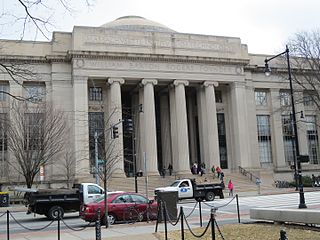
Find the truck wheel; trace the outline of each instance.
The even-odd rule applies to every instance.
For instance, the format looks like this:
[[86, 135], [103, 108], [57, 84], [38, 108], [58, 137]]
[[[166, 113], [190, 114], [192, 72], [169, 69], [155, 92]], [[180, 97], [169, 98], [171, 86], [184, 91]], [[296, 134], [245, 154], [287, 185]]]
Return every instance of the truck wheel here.
[[215, 194], [212, 192], [207, 192], [205, 197], [206, 201], [213, 201], [215, 198]]
[[47, 214], [49, 219], [54, 220], [62, 219], [64, 215], [64, 211], [63, 208], [62, 208], [58, 206], [54, 206], [50, 208], [48, 214]]

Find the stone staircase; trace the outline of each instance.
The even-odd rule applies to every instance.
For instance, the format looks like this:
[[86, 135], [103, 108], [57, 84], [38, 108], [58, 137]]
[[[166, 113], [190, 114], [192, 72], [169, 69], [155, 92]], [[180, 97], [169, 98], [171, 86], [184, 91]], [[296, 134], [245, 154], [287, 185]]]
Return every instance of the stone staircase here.
[[[217, 178], [213, 179], [211, 172], [210, 174], [204, 174], [201, 178], [201, 176], [191, 174], [167, 176], [163, 177], [159, 176], [148, 176], [148, 181], [147, 185], [148, 191], [148, 197], [154, 196], [154, 189], [158, 187], [162, 187], [171, 185], [176, 179], [189, 178], [196, 178], [196, 182], [204, 182], [206, 177], [207, 182], [220, 182]], [[230, 178], [234, 184], [234, 193], [245, 192], [259, 192], [258, 186], [247, 177], [237, 172], [231, 173], [226, 172], [225, 174], [224, 181], [227, 189], [228, 182]], [[135, 182], [134, 177], [114, 177], [108, 181], [108, 187], [109, 191], [113, 191], [117, 190], [135, 192]], [[273, 184], [273, 180], [271, 176], [267, 175], [261, 175], [262, 184], [260, 186], [260, 191], [262, 192], [275, 191], [276, 189]], [[146, 195], [146, 177], [137, 177], [138, 188], [138, 192]], [[228, 191], [226, 188], [226, 194]]]

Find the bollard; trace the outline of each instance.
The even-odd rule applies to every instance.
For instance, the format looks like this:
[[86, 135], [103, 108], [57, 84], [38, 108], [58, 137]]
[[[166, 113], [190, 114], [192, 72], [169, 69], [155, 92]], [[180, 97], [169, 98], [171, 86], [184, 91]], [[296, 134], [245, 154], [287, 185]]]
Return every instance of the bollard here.
[[201, 201], [197, 202], [199, 203], [199, 209], [200, 223], [200, 227], [204, 226], [203, 225], [202, 218], [202, 212], [201, 205]]
[[164, 221], [165, 233], [165, 240], [169, 239], [168, 238], [167, 231], [167, 219], [166, 208], [164, 205], [163, 210]]
[[238, 223], [240, 223], [240, 214], [239, 203], [238, 194], [236, 194], [236, 201], [237, 211], [238, 219]]
[[281, 231], [280, 229], [280, 236], [279, 240], [288, 240], [287, 236], [286, 235], [286, 231], [282, 229]]
[[60, 240], [60, 211], [58, 214], [58, 224], [57, 228], [58, 234], [58, 240]]
[[215, 240], [215, 229], [214, 224], [215, 226], [215, 213], [216, 209], [215, 208], [211, 208], [210, 220], [211, 222], [211, 230], [212, 240]]
[[11, 239], [10, 238], [10, 236], [9, 229], [10, 229], [9, 224], [9, 210], [7, 210], [7, 240]]
[[184, 221], [183, 223], [184, 218], [183, 220], [184, 216], [183, 208], [181, 205], [180, 209], [181, 221], [181, 240], [184, 240]]
[[98, 208], [97, 213], [97, 219], [95, 223], [95, 224], [96, 240], [101, 240], [101, 223], [100, 212], [100, 208]]

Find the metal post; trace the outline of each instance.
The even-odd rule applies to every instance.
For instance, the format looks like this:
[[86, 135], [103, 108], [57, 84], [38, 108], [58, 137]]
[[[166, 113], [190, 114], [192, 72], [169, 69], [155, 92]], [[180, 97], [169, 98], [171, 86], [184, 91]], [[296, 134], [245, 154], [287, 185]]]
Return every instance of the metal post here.
[[104, 192], [105, 190], [104, 197], [104, 217], [105, 227], [108, 228], [109, 226], [108, 212], [107, 199], [107, 166], [106, 168], [107, 163], [105, 160], [104, 165]]
[[180, 209], [181, 223], [181, 240], [184, 240], [184, 221], [183, 223], [184, 219], [184, 215], [183, 208], [181, 205]]
[[9, 229], [10, 229], [9, 222], [9, 217], [10, 213], [9, 215], [9, 210], [7, 210], [7, 240], [11, 239], [10, 238], [10, 234]]
[[58, 224], [57, 228], [58, 234], [58, 240], [60, 240], [60, 210], [58, 213], [58, 223], [56, 224]]
[[101, 221], [100, 214], [101, 216], [100, 208], [98, 208], [97, 213], [97, 219], [95, 223], [95, 230], [96, 236], [96, 240], [101, 240], [101, 223], [100, 219]]
[[164, 222], [165, 232], [165, 240], [169, 239], [168, 238], [167, 233], [167, 216], [166, 212], [167, 210], [165, 206], [165, 204], [163, 208], [162, 207], [163, 211]]
[[238, 223], [240, 223], [240, 214], [239, 205], [238, 194], [236, 194], [236, 199], [237, 211], [238, 219]]
[[199, 205], [199, 209], [200, 223], [201, 228], [203, 226], [202, 217], [202, 212], [201, 205], [201, 201], [202, 200], [198, 201]]
[[94, 134], [95, 148], [95, 176], [96, 184], [100, 185], [99, 184], [100, 182], [99, 180], [99, 176], [98, 172], [99, 170], [98, 155], [98, 134], [96, 130]]
[[278, 240], [288, 240], [288, 239], [286, 235], [286, 231], [282, 229], [281, 231], [280, 229], [280, 239]]
[[215, 225], [214, 227], [215, 223], [215, 209], [213, 208], [211, 208], [210, 221], [211, 219], [211, 234], [212, 240], [215, 240]]
[[291, 70], [290, 61], [289, 49], [287, 45], [285, 51], [274, 56], [268, 59], [265, 59], [265, 71], [266, 73], [270, 73], [270, 68], [269, 70], [268, 62], [275, 58], [276, 58], [284, 54], [286, 55], [287, 62], [288, 76], [290, 86], [291, 104], [292, 110], [293, 128], [293, 132], [294, 136], [296, 153], [295, 156], [295, 160], [294, 164], [295, 170], [298, 174], [299, 192], [299, 208], [307, 208], [305, 201], [304, 194], [302, 178], [302, 174], [301, 163], [299, 157], [300, 157], [299, 144], [298, 134], [297, 127], [296, 115], [294, 98], [293, 89]]
[[298, 133], [297, 126], [296, 116], [294, 100], [293, 89], [290, 61], [289, 56], [289, 50], [287, 45], [286, 48], [286, 53], [288, 69], [289, 81], [290, 86], [291, 102], [292, 112], [294, 132], [295, 141], [296, 153], [296, 163], [298, 175], [299, 185], [299, 190], [300, 202], [298, 207], [301, 208], [307, 208], [305, 201], [303, 187], [302, 178], [301, 163], [299, 159], [297, 158], [300, 156], [299, 145]]

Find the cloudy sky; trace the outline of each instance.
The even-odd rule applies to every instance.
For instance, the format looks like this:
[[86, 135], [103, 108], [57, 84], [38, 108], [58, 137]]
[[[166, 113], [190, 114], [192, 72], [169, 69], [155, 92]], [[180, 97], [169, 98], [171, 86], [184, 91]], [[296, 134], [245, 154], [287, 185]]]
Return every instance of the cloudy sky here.
[[[80, 0], [76, 0], [77, 12], [71, 16], [67, 13], [63, 13], [58, 11], [52, 17], [54, 25], [51, 29], [59, 31], [72, 31], [73, 25], [82, 26], [99, 26], [103, 24], [114, 20], [119, 17], [130, 15], [138, 15], [165, 25], [178, 32], [211, 35], [240, 37], [243, 44], [247, 44], [250, 53], [273, 54], [283, 50], [285, 43], [289, 37], [293, 36], [295, 32], [320, 28], [320, 0], [269, 0], [265, 1], [259, 0], [148, 0], [95, 0], [95, 4], [89, 8], [79, 4]], [[0, 0], [0, 8], [2, 8], [15, 0]], [[5, 38], [20, 38], [11, 33]], [[16, 11], [14, 5], [11, 11]], [[5, 32], [6, 29], [2, 28], [1, 31]]]

